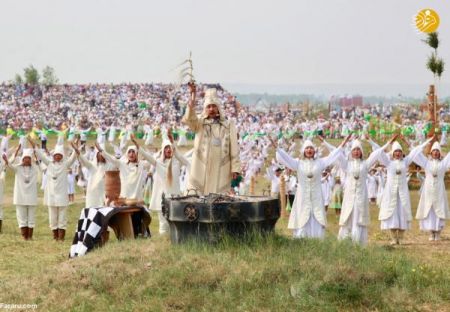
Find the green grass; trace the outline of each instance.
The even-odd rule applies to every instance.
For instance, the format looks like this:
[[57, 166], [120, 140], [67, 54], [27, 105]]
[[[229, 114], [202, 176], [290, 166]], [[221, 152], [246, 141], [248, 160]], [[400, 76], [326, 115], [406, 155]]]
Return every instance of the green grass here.
[[[338, 242], [335, 237], [339, 228], [333, 210], [328, 212], [327, 238], [323, 240], [293, 240], [287, 228], [287, 219], [279, 219], [275, 235], [264, 237], [254, 234], [242, 240], [227, 238], [213, 246], [192, 241], [182, 245], [171, 245], [168, 238], [157, 234], [157, 218], [151, 223], [152, 239], [117, 242], [113, 237], [105, 247], [95, 250], [81, 258], [69, 260], [68, 255], [77, 219], [84, 202], [77, 193], [77, 203], [69, 207], [69, 227], [65, 243], [53, 242], [48, 223], [48, 211], [42, 204], [38, 208], [34, 241], [22, 241], [17, 226], [14, 207], [10, 204], [12, 193], [12, 174], [7, 175], [4, 232], [0, 237], [0, 303], [37, 304], [40, 311], [68, 310], [73, 311], [434, 311], [450, 311], [450, 272], [448, 265], [450, 258], [450, 232], [445, 228], [442, 242], [428, 243], [426, 233], [419, 233], [417, 221], [413, 221], [413, 229], [406, 234], [405, 246], [387, 247], [387, 234], [380, 231], [377, 217], [378, 207], [371, 206], [371, 224], [369, 230], [369, 247], [362, 248], [347, 241]], [[415, 211], [418, 199], [417, 191], [411, 191], [411, 200]], [[259, 178], [257, 190], [266, 188], [268, 183]]]

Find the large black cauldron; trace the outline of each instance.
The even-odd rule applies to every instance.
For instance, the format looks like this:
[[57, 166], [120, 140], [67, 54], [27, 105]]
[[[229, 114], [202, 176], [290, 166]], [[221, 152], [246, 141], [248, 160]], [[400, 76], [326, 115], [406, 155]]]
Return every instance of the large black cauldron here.
[[249, 231], [258, 231], [264, 233], [271, 232], [280, 216], [280, 203], [278, 198], [259, 196], [230, 196], [218, 194], [210, 194], [207, 196], [202, 196], [194, 195], [163, 198], [162, 203], [162, 211], [170, 226], [170, 232], [172, 243], [180, 243], [188, 238], [192, 238], [214, 242], [220, 239], [223, 234], [228, 234], [234, 236], [240, 236]]

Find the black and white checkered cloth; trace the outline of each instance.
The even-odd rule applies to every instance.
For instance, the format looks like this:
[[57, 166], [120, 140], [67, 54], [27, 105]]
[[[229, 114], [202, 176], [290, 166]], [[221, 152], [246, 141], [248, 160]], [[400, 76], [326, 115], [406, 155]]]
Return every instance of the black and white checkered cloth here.
[[[79, 218], [77, 230], [74, 237], [69, 256], [71, 258], [84, 255], [89, 251], [101, 244], [101, 239], [102, 233], [108, 229], [109, 220], [116, 214], [124, 209], [120, 207], [97, 207], [93, 208], [86, 208], [82, 210]], [[148, 210], [141, 206], [141, 213], [147, 215], [150, 220], [150, 216]], [[145, 237], [150, 237], [150, 232], [148, 226], [144, 229]], [[135, 233], [142, 232], [141, 229], [135, 228]], [[134, 222], [132, 227], [135, 227]], [[138, 227], [142, 225], [135, 225]]]

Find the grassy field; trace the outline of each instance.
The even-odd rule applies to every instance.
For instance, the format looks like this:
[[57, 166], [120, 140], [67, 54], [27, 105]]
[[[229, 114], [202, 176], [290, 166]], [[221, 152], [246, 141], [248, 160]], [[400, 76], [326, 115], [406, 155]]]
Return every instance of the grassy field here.
[[[253, 234], [242, 242], [229, 238], [213, 246], [193, 242], [177, 246], [171, 245], [169, 238], [157, 235], [158, 221], [151, 222], [152, 239], [119, 242], [112, 238], [106, 246], [77, 259], [68, 260], [68, 255], [77, 220], [84, 201], [79, 192], [76, 196], [76, 204], [69, 206], [69, 227], [65, 243], [53, 242], [48, 223], [47, 207], [40, 205], [37, 211], [37, 224], [33, 241], [23, 241], [19, 234], [14, 208], [11, 204], [13, 176], [8, 171], [4, 209], [5, 213], [3, 233], [0, 237], [0, 303], [15, 304], [36, 304], [40, 311], [70, 310], [77, 311], [350, 311], [450, 311], [450, 231], [446, 228], [440, 242], [428, 243], [428, 234], [419, 232], [417, 220], [413, 222], [413, 229], [407, 232], [404, 245], [388, 247], [388, 236], [379, 230], [378, 207], [371, 206], [370, 244], [366, 249], [347, 242], [338, 242], [335, 237], [338, 231], [337, 219], [332, 210], [328, 212], [327, 238], [323, 241], [291, 239], [286, 219], [279, 219], [274, 235], [266, 238]], [[418, 191], [411, 191], [411, 198], [414, 213], [418, 202]], [[262, 178], [258, 180], [258, 190], [266, 189], [268, 184]]]

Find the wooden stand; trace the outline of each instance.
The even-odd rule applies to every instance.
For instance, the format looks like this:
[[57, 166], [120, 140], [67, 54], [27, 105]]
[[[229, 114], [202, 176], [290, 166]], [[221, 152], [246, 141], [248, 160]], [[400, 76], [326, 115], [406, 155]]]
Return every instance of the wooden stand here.
[[130, 208], [125, 208], [114, 216], [110, 221], [109, 225], [114, 231], [116, 236], [119, 240], [128, 239], [133, 239], [138, 235], [134, 231], [132, 220], [132, 215], [133, 213], [141, 211], [139, 208], [129, 207]]

